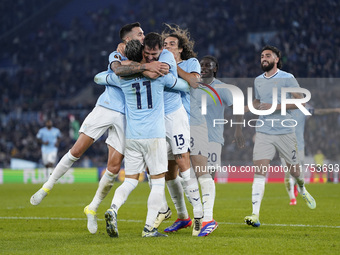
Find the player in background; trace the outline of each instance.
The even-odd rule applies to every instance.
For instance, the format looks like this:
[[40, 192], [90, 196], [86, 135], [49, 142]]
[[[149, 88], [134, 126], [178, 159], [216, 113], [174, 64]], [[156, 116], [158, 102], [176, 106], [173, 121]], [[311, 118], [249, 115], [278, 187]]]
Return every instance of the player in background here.
[[[165, 174], [167, 170], [166, 147], [165, 132], [164, 109], [164, 86], [171, 87], [176, 86], [177, 77], [170, 73], [154, 80], [143, 76], [139, 76], [133, 79], [120, 79], [113, 74], [109, 75], [106, 79], [110, 84], [120, 84], [125, 96], [126, 104], [127, 121], [126, 138], [125, 163], [125, 180], [116, 190], [113, 198], [111, 207], [105, 212], [107, 231], [110, 237], [118, 237], [117, 217], [117, 213], [120, 207], [124, 204], [132, 190], [137, 186], [139, 176], [148, 166], [151, 182], [151, 189], [148, 201], [148, 211], [145, 226], [142, 233], [142, 237], [154, 237], [167, 236], [158, 232], [154, 225], [158, 212], [161, 207], [160, 202], [164, 196]], [[156, 33], [149, 33], [145, 38], [145, 54], [157, 52], [162, 46], [161, 36]], [[142, 45], [137, 41], [132, 41], [127, 43], [125, 50], [126, 55], [129, 59], [140, 62], [143, 58]]]
[[[88, 219], [87, 226], [90, 233], [94, 234], [97, 230], [97, 219], [96, 212], [101, 202], [109, 192], [113, 184], [113, 182], [119, 171], [123, 156], [125, 144], [125, 116], [124, 95], [119, 87], [106, 86], [104, 91], [98, 99], [96, 105], [92, 111], [85, 119], [79, 131], [80, 135], [75, 143], [68, 153], [64, 155], [57, 165], [46, 183], [32, 196], [30, 201], [32, 205], [38, 205], [50, 192], [57, 181], [72, 167], [73, 163], [79, 159], [88, 148], [108, 130], [108, 138], [105, 140], [108, 145], [108, 161], [106, 170], [99, 183], [95, 196], [90, 204], [85, 207], [84, 211]], [[127, 75], [138, 72], [140, 73], [149, 70], [159, 73], [168, 66], [158, 62], [151, 65], [145, 64], [142, 66], [138, 63], [130, 63], [130, 65], [122, 65], [122, 61], [126, 58], [116, 51], [109, 55], [109, 65], [108, 72], [115, 72], [120, 75]], [[142, 43], [144, 40], [144, 34], [138, 22], [123, 26], [120, 31], [120, 38], [125, 43], [132, 39], [137, 39]]]
[[[224, 119], [224, 113], [226, 106], [233, 108], [233, 98], [231, 92], [226, 88], [219, 88], [218, 86], [226, 85], [216, 78], [218, 70], [218, 61], [214, 56], [207, 55], [202, 58], [200, 62], [201, 68], [201, 72], [202, 82], [210, 86], [216, 90], [221, 99], [223, 104], [215, 104], [213, 100], [208, 96], [207, 103], [207, 113], [205, 116], [207, 122], [208, 132], [209, 145], [208, 158], [208, 165], [213, 177], [215, 173], [215, 170], [221, 168], [221, 158], [222, 148], [224, 144], [224, 138], [223, 133], [224, 129], [224, 125], [214, 125], [214, 119]], [[244, 138], [242, 132], [242, 125], [236, 125], [235, 129], [234, 140], [239, 148], [243, 148], [245, 143]], [[243, 123], [243, 115], [235, 115], [235, 123]]]
[[[298, 109], [292, 111], [292, 118], [298, 123], [295, 127], [295, 132], [297, 140], [298, 151], [299, 157], [299, 161], [301, 168], [301, 178], [304, 178], [304, 175], [307, 170], [304, 163], [305, 153], [305, 144], [304, 137], [305, 123], [308, 116], [304, 114]], [[296, 197], [298, 193], [296, 185], [294, 178], [291, 177], [289, 172], [285, 171], [285, 183], [286, 189], [290, 199], [290, 205], [296, 205], [297, 203]], [[334, 113], [340, 113], [340, 108], [315, 109], [310, 105], [306, 103], [305, 108], [313, 115], [324, 115]], [[285, 161], [281, 157], [281, 162], [284, 167], [286, 167]]]
[[36, 136], [38, 140], [38, 141], [41, 145], [42, 161], [46, 169], [47, 176], [52, 173], [52, 168], [55, 164], [57, 159], [58, 148], [61, 136], [61, 133], [59, 129], [55, 127], [53, 127], [53, 123], [49, 118], [45, 123], [45, 127], [41, 128], [38, 132]]
[[[207, 170], [207, 154], [208, 138], [205, 118], [200, 113], [200, 107], [199, 100], [196, 89], [200, 80], [201, 69], [198, 60], [195, 58], [196, 54], [193, 50], [194, 43], [190, 38], [189, 32], [178, 27], [167, 25], [169, 31], [163, 31], [164, 47], [174, 54], [177, 64], [178, 75], [189, 83], [191, 87], [190, 92], [182, 93], [182, 101], [190, 120], [190, 128], [191, 144], [190, 155], [191, 163], [194, 169], [192, 172], [196, 175], [200, 184], [202, 193], [204, 218], [202, 220], [202, 226], [200, 230], [196, 230], [194, 225], [194, 231], [199, 231], [198, 236], [205, 236], [210, 234], [217, 228], [218, 224], [213, 218], [213, 208], [215, 196], [215, 184]], [[186, 220], [181, 218], [181, 216], [178, 204], [183, 204], [186, 212], [184, 200], [183, 191], [175, 196], [171, 196], [178, 212], [178, 218], [173, 225], [165, 229], [166, 232], [173, 232], [186, 227]], [[174, 166], [174, 170], [170, 172], [169, 179], [179, 184], [180, 180], [177, 175], [178, 166]], [[187, 195], [190, 191], [185, 182], [183, 186]], [[189, 198], [190, 203], [196, 202]]]
[[[272, 88], [277, 87], [277, 105], [276, 110], [272, 114], [259, 116], [256, 127], [256, 134], [253, 155], [253, 160], [256, 167], [252, 188], [252, 216], [245, 216], [245, 222], [249, 225], [256, 227], [260, 227], [259, 215], [261, 202], [263, 197], [265, 185], [265, 176], [270, 164], [277, 150], [285, 160], [290, 173], [294, 178], [298, 184], [299, 190], [308, 207], [313, 210], [317, 205], [313, 197], [309, 194], [304, 185], [304, 180], [301, 176], [295, 131], [293, 123], [288, 120], [292, 118], [289, 110], [297, 108], [295, 104], [287, 104], [287, 115], [281, 115], [281, 88], [286, 87], [296, 88], [300, 86], [292, 74], [280, 70], [282, 65], [281, 58], [281, 52], [276, 48], [272, 46], [265, 46], [261, 52], [261, 67], [264, 73], [256, 78], [254, 82], [255, 92], [255, 98], [253, 102], [254, 108], [258, 110], [266, 110], [271, 109], [273, 101]], [[295, 93], [288, 93], [289, 98], [302, 98], [302, 94], [293, 92]], [[278, 120], [277, 122], [265, 121], [266, 118]], [[281, 121], [285, 121], [286, 125], [281, 125]]]

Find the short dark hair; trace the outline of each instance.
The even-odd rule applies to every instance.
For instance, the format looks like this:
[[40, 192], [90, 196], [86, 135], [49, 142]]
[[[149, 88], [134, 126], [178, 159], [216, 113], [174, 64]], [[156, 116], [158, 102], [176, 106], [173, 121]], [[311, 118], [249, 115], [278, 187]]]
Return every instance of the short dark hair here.
[[161, 35], [155, 32], [151, 32], [147, 34], [144, 39], [144, 45], [147, 46], [151, 49], [155, 49], [157, 45], [161, 50], [163, 48], [163, 44], [162, 37]]
[[122, 41], [123, 41], [125, 37], [128, 33], [132, 31], [133, 28], [137, 27], [141, 27], [141, 24], [138, 22], [134, 22], [136, 23], [127, 24], [123, 26], [120, 30], [119, 34]]
[[277, 48], [273, 46], [269, 45], [267, 45], [263, 47], [261, 51], [261, 53], [266, 50], [270, 50], [276, 54], [279, 59], [278, 63], [277, 64], [277, 68], [281, 69], [282, 67], [282, 62], [281, 57], [282, 59], [281, 52], [278, 48]]
[[214, 72], [214, 75], [215, 79], [218, 71], [219, 66], [218, 61], [216, 57], [209, 55], [207, 55], [203, 57], [202, 60], [205, 59], [207, 59], [214, 62], [216, 65], [216, 72]]
[[143, 46], [139, 40], [130, 40], [130, 41], [126, 43], [125, 51], [125, 55], [129, 60], [137, 62], [141, 62], [143, 58]]

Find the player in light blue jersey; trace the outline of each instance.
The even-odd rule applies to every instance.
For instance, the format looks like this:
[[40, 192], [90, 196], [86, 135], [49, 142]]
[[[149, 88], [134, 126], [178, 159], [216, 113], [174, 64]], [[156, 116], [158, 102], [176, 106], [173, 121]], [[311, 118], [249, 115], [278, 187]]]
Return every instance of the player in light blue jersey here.
[[[296, 121], [297, 125], [295, 127], [295, 132], [297, 140], [298, 153], [299, 157], [299, 161], [301, 168], [301, 178], [304, 178], [304, 174], [307, 170], [304, 163], [305, 153], [305, 144], [304, 137], [305, 123], [308, 116], [303, 113], [298, 109], [291, 111], [292, 118]], [[297, 205], [296, 195], [297, 197], [297, 190], [294, 178], [291, 177], [289, 172], [285, 172], [285, 183], [286, 189], [290, 199], [290, 205]], [[334, 113], [340, 113], [340, 108], [315, 109], [310, 105], [306, 103], [305, 108], [313, 115], [322, 115]], [[281, 160], [282, 164], [285, 168], [286, 164], [282, 157]]]
[[[208, 137], [205, 118], [200, 114], [200, 99], [196, 90], [200, 77], [201, 68], [199, 63], [193, 50], [194, 42], [190, 39], [190, 35], [187, 30], [183, 30], [177, 26], [172, 27], [168, 25], [170, 32], [164, 32], [164, 42], [165, 48], [170, 50], [174, 54], [177, 64], [178, 76], [184, 79], [191, 85], [190, 93], [182, 94], [182, 101], [190, 118], [190, 155], [191, 163], [194, 169], [192, 176], [196, 176], [201, 187], [203, 204], [203, 220], [195, 219], [193, 230], [193, 235], [202, 236], [206, 236], [212, 233], [218, 226], [217, 222], [213, 218], [213, 209], [215, 197], [215, 184], [209, 172], [207, 172], [207, 159]], [[174, 193], [175, 196], [172, 195], [179, 217], [174, 224], [164, 230], [171, 233], [187, 226], [186, 221], [183, 216], [183, 212], [186, 212], [185, 204], [181, 212], [178, 203], [184, 200], [183, 193]], [[170, 177], [170, 180], [179, 182], [177, 175], [177, 167]], [[182, 183], [187, 195], [191, 193], [193, 189], [185, 183]], [[192, 203], [196, 202], [194, 199], [188, 199]], [[185, 177], [181, 172], [182, 178]]]
[[[168, 51], [162, 49], [162, 44], [156, 46], [156, 48], [150, 47], [147, 39], [145, 42], [144, 57], [147, 63], [140, 64], [135, 62], [126, 67], [126, 71], [132, 73], [138, 73], [144, 66], [149, 65], [161, 64], [160, 67], [161, 67], [160, 72], [152, 71], [153, 72], [143, 72], [143, 75], [147, 77], [154, 78], [158, 77], [161, 71], [162, 75], [169, 70], [177, 77], [176, 67], [176, 63], [172, 54]], [[175, 106], [175, 112], [181, 102], [180, 97], [176, 103], [176, 97], [172, 97], [173, 94], [175, 96], [180, 94], [176, 91], [170, 88], [170, 96], [166, 98], [170, 104]], [[181, 82], [179, 79], [176, 85], [176, 90]], [[171, 215], [171, 209], [167, 213], [168, 217], [172, 216]], [[160, 223], [158, 220], [159, 224], [155, 223], [156, 229]], [[166, 206], [165, 211], [169, 208], [165, 202]], [[183, 84], [186, 86], [186, 90], [188, 90], [188, 85]], [[175, 127], [180, 126], [178, 125], [174, 125]], [[166, 201], [165, 196], [163, 200]], [[167, 69], [162, 66], [163, 64]], [[168, 130], [168, 124], [166, 129]], [[185, 150], [183, 146], [181, 148]], [[168, 131], [167, 132], [167, 138], [168, 136]], [[165, 102], [165, 107], [167, 104]], [[166, 107], [165, 111], [168, 109]], [[106, 74], [102, 73], [101, 75]]]
[[[224, 138], [223, 134], [224, 130], [224, 125], [215, 125], [215, 120], [219, 120], [224, 119], [224, 112], [226, 107], [233, 108], [233, 100], [231, 92], [227, 88], [223, 87], [224, 83], [217, 79], [216, 78], [217, 73], [218, 69], [218, 61], [214, 56], [207, 55], [202, 58], [200, 62], [201, 67], [202, 71], [201, 72], [202, 82], [215, 89], [221, 99], [222, 103], [223, 104], [215, 103], [214, 100], [210, 97], [207, 98], [207, 113], [205, 117], [207, 123], [208, 131], [209, 146], [208, 157], [208, 165], [212, 172], [212, 176], [214, 177], [216, 169], [219, 169], [221, 166], [221, 156], [222, 148], [224, 144]], [[244, 137], [243, 137], [241, 125], [236, 125], [234, 137], [235, 137], [234, 141], [240, 149], [244, 147]], [[243, 119], [243, 115], [235, 115], [235, 123], [242, 123]], [[206, 89], [209, 90], [209, 87], [202, 86]]]
[[[257, 122], [255, 142], [253, 154], [253, 159], [256, 170], [254, 173], [254, 177], [252, 189], [252, 203], [253, 211], [251, 216], [246, 216], [244, 222], [255, 227], [260, 227], [259, 215], [260, 207], [264, 192], [266, 171], [268, 170], [270, 162], [273, 158], [277, 150], [285, 160], [290, 173], [297, 182], [300, 192], [308, 207], [312, 209], [316, 208], [316, 203], [313, 197], [309, 194], [304, 185], [304, 180], [301, 176], [301, 172], [298, 160], [297, 144], [294, 127], [295, 122], [289, 124], [291, 117], [289, 112], [285, 115], [281, 115], [280, 111], [281, 107], [281, 89], [285, 87], [300, 87], [292, 74], [283, 71], [279, 69], [282, 65], [281, 60], [281, 52], [276, 48], [272, 46], [265, 46], [261, 52], [261, 67], [264, 73], [256, 78], [254, 83], [255, 91], [255, 99], [253, 103], [254, 108], [258, 110], [266, 110], [271, 109], [273, 103], [273, 88], [277, 88], [277, 108], [272, 114], [260, 116]], [[289, 93], [292, 98], [302, 98], [302, 94], [293, 92], [295, 93]], [[295, 104], [288, 104], [286, 108], [290, 110], [297, 108]], [[280, 121], [269, 121], [270, 119], [278, 120]], [[281, 125], [283, 120], [286, 125]]]
[[[111, 189], [114, 179], [118, 174], [123, 157], [125, 144], [125, 116], [124, 95], [119, 87], [106, 86], [104, 91], [98, 99], [96, 105], [92, 111], [86, 118], [82, 124], [79, 137], [68, 153], [64, 155], [57, 165], [46, 183], [32, 196], [30, 201], [32, 205], [38, 205], [47, 195], [52, 189], [55, 183], [72, 167], [73, 163], [79, 159], [88, 148], [108, 130], [108, 136], [106, 140], [108, 147], [108, 157], [107, 168], [99, 183], [98, 189], [91, 203], [85, 207], [84, 211], [88, 219], [87, 228], [93, 235], [97, 230], [97, 219], [96, 212], [99, 205]], [[130, 40], [135, 39], [143, 43], [144, 34], [138, 22], [123, 26], [120, 31], [120, 37], [124, 44]], [[116, 71], [120, 74], [128, 74], [129, 70], [120, 63], [126, 58], [116, 51], [109, 55], [109, 65], [108, 72]], [[159, 64], [152, 66], [147, 66], [139, 67], [139, 72], [150, 69], [156, 71], [160, 71], [163, 66]]]
[[54, 165], [56, 162], [57, 158], [58, 148], [61, 136], [61, 133], [59, 129], [55, 127], [53, 127], [53, 124], [51, 120], [47, 120], [45, 124], [45, 127], [40, 129], [37, 134], [36, 136], [38, 140], [41, 145], [42, 161], [47, 171], [47, 174], [50, 174], [51, 169]]
[[[124, 203], [133, 189], [137, 186], [139, 175], [148, 167], [151, 180], [151, 189], [148, 201], [148, 210], [147, 217], [144, 229], [142, 233], [142, 237], [158, 237], [167, 235], [161, 234], [154, 227], [154, 223], [161, 206], [160, 202], [164, 196], [165, 174], [167, 170], [164, 112], [164, 86], [173, 87], [177, 81], [177, 77], [170, 73], [154, 80], [141, 76], [131, 79], [120, 79], [112, 73], [107, 81], [108, 83], [117, 84], [122, 88], [125, 97], [127, 118], [126, 139], [125, 162], [125, 179], [122, 185], [117, 188], [115, 192], [111, 207], [106, 211], [105, 215], [107, 227], [107, 231], [110, 237], [118, 237], [117, 218], [117, 213], [119, 209]], [[138, 41], [131, 41], [127, 43], [125, 51], [128, 58], [135, 61], [139, 62], [143, 59], [142, 46]], [[156, 33], [150, 33], [144, 38], [148, 43], [148, 50], [154, 50], [162, 43], [161, 36]]]
[[[190, 164], [188, 152], [189, 144], [189, 125], [186, 113], [182, 103], [180, 94], [177, 90], [165, 88], [164, 93], [165, 126], [166, 128], [166, 139], [170, 149], [173, 158], [180, 167], [181, 172], [185, 172], [186, 181], [190, 182], [190, 185], [193, 186], [191, 194], [192, 198], [196, 200], [194, 207], [194, 217], [201, 218], [203, 214], [199, 197], [198, 184], [196, 179], [190, 177]], [[158, 45], [154, 41], [145, 40], [144, 57], [147, 63], [153, 63], [157, 61], [167, 64], [170, 72], [177, 77], [177, 66], [173, 54], [164, 48], [162, 42]], [[155, 223], [155, 229], [159, 226], [163, 220], [169, 218], [171, 215], [171, 211], [167, 204], [165, 196], [163, 196], [162, 208], [161, 208]], [[191, 219], [187, 216], [187, 226], [191, 225]], [[171, 163], [168, 167], [170, 172], [172, 170]]]

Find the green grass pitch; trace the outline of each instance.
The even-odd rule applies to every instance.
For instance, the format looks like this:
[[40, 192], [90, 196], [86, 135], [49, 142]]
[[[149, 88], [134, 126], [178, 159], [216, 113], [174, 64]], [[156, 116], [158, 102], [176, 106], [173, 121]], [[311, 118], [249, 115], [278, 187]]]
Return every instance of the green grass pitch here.
[[[220, 225], [211, 235], [201, 238], [191, 236], [191, 229], [186, 229], [170, 234], [168, 238], [142, 238], [141, 234], [145, 222], [149, 189], [147, 183], [140, 183], [120, 210], [118, 216], [119, 239], [112, 239], [106, 234], [104, 216], [105, 211], [110, 205], [114, 191], [121, 184], [116, 182], [109, 195], [100, 206], [98, 211], [99, 225], [97, 234], [93, 235], [88, 232], [86, 226], [86, 217], [83, 213], [83, 209], [92, 199], [97, 188], [97, 184], [57, 184], [49, 196], [45, 198], [39, 206], [32, 206], [29, 202], [30, 196], [39, 189], [42, 185], [24, 184], [6, 184], [0, 185], [0, 254], [339, 254], [340, 248], [340, 185], [331, 183], [325, 184], [311, 184], [306, 186], [316, 200], [317, 206], [315, 210], [310, 210], [299, 196], [297, 206], [289, 206], [289, 200], [283, 183], [272, 183], [266, 184], [266, 191], [262, 202], [260, 220], [262, 224], [260, 228], [255, 228], [244, 224], [243, 218], [251, 213], [251, 183], [245, 183], [217, 184], [214, 217]], [[169, 205], [173, 212], [172, 218], [161, 225], [158, 230], [162, 231], [176, 219], [175, 209], [166, 190]], [[192, 217], [192, 207], [188, 203], [188, 211]]]

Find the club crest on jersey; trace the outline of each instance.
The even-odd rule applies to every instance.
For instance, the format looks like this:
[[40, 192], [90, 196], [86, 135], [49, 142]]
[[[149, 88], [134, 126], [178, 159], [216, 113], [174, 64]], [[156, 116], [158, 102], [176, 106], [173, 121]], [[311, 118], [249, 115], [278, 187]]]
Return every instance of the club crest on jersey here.
[[119, 54], [115, 54], [114, 57], [115, 58], [121, 60], [121, 56]]

